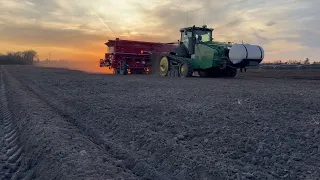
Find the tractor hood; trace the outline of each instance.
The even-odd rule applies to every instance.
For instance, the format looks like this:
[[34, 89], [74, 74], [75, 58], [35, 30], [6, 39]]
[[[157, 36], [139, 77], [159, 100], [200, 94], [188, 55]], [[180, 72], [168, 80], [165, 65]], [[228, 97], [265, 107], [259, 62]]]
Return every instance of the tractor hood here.
[[232, 47], [232, 44], [221, 42], [209, 41], [207, 42], [203, 42], [199, 43], [201, 44], [217, 51], [218, 54], [221, 55], [225, 54], [225, 50], [228, 48]]
[[223, 42], [209, 41], [207, 42], [202, 42], [202, 44], [204, 44], [213, 48], [221, 47], [225, 48], [228, 47], [232, 47], [232, 44], [227, 43]]
[[[243, 44], [234, 44], [222, 42], [208, 41], [210, 42], [204, 42], [200, 43], [202, 44], [213, 49], [217, 50], [219, 55], [223, 55], [223, 54], [227, 55], [231, 62], [232, 62], [233, 66], [240, 67], [251, 66], [255, 66], [261, 63], [264, 58], [264, 51], [262, 47], [257, 45]], [[226, 51], [225, 52], [226, 48], [230, 49]]]

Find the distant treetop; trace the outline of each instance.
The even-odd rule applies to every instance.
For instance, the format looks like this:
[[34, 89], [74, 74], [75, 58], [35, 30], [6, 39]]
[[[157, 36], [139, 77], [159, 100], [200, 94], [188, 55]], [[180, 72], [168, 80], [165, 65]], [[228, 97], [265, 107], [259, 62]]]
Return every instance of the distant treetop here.
[[27, 51], [9, 52], [6, 54], [0, 54], [0, 64], [3, 65], [15, 64], [24, 65], [31, 65], [35, 63], [37, 56], [38, 58], [38, 54], [36, 51], [32, 50], [25, 50]]

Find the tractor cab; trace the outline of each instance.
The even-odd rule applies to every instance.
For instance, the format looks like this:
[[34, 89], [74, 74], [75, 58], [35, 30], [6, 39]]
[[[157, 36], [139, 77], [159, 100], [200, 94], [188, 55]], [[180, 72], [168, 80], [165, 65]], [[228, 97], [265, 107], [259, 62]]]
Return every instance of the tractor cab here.
[[205, 42], [212, 41], [212, 33], [213, 29], [211, 28], [207, 28], [207, 26], [205, 25], [201, 27], [194, 27], [196, 26], [190, 27], [188, 27], [180, 29], [181, 34], [181, 38], [180, 40], [181, 42], [185, 42], [189, 41], [189, 38], [194, 38], [196, 41], [201, 42]]
[[213, 40], [212, 35], [213, 28], [207, 28], [207, 26], [205, 25], [201, 27], [194, 27], [196, 26], [190, 27], [188, 27], [180, 29], [181, 34], [180, 43], [180, 44], [184, 44], [187, 49], [188, 49], [189, 53], [190, 54], [194, 54], [195, 44], [198, 44], [202, 42], [209, 42]]

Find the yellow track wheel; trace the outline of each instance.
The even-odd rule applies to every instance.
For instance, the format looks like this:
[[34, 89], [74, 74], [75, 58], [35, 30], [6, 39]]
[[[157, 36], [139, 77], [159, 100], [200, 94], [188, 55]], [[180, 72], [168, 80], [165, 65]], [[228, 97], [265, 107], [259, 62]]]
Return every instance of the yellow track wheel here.
[[169, 62], [168, 57], [164, 56], [160, 59], [159, 68], [159, 75], [162, 76], [167, 76], [169, 68]]
[[189, 72], [188, 65], [187, 63], [184, 63], [180, 65], [179, 69], [179, 73], [181, 77], [187, 77], [188, 75], [188, 70]]

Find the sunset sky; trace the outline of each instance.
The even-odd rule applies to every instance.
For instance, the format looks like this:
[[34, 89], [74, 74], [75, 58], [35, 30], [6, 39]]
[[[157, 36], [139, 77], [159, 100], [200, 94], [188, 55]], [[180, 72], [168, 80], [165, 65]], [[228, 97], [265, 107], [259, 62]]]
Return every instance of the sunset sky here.
[[261, 45], [265, 50], [265, 60], [268, 61], [280, 59], [284, 60], [293, 59], [302, 60], [308, 57], [313, 61], [320, 60], [320, 30], [320, 0], [314, 0], [192, 0], [27, 0], [0, 0], [0, 52], [34, 49], [39, 52], [40, 59], [47, 59], [50, 51], [53, 59], [83, 60], [96, 61], [103, 57], [106, 50], [105, 42], [116, 37], [123, 39], [131, 39], [147, 41], [172, 42], [179, 40], [179, 28], [187, 25], [186, 11], [189, 11], [188, 26], [195, 25], [201, 26], [203, 22], [214, 29], [214, 38], [218, 41], [231, 41], [241, 43], [242, 39], [246, 43]]

